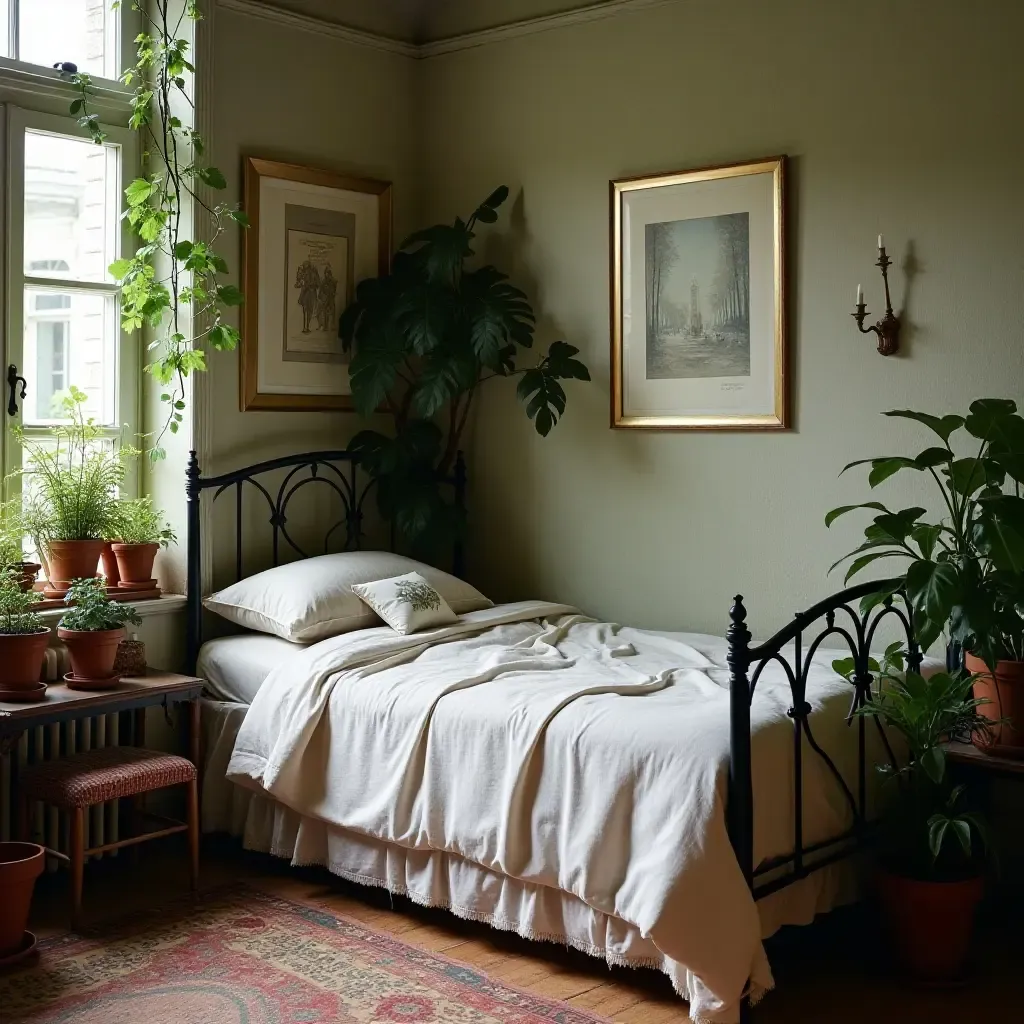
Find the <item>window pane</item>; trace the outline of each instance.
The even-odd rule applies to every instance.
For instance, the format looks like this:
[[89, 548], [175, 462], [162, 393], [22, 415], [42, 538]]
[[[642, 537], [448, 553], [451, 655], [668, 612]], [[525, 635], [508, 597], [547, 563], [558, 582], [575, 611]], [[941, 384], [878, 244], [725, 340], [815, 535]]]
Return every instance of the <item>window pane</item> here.
[[[19, 12], [19, 56], [21, 60], [50, 67], [59, 62], [74, 62], [80, 70], [99, 76], [116, 77], [116, 68], [108, 66], [108, 52], [112, 56], [113, 17], [108, 0], [21, 0]], [[1, 11], [6, 0], [0, 0]]]
[[47, 424], [62, 419], [61, 402], [72, 385], [88, 395], [85, 413], [104, 426], [117, 425], [117, 369], [116, 360], [118, 332], [116, 302], [114, 295], [92, 292], [26, 287], [25, 292], [25, 317], [24, 362], [28, 393], [23, 406], [23, 419], [26, 426]]
[[116, 147], [95, 145], [89, 141], [31, 131], [25, 134], [25, 273], [30, 275], [110, 282], [107, 268], [114, 258], [118, 211], [113, 190], [117, 188]]
[[8, 0], [0, 0], [0, 56], [6, 57], [10, 57], [12, 54], [10, 50], [9, 27], [10, 9]]

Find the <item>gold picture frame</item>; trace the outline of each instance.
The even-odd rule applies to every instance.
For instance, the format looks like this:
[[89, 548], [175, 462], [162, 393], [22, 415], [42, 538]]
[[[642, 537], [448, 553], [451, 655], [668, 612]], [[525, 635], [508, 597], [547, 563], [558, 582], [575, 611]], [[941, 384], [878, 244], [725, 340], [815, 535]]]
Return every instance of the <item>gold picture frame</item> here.
[[338, 319], [359, 280], [389, 273], [392, 241], [392, 183], [360, 178], [333, 171], [247, 156], [244, 161], [244, 209], [250, 221], [243, 252], [244, 306], [239, 360], [241, 410], [316, 411], [349, 411], [353, 409], [346, 359], [337, 340]]
[[789, 427], [790, 407], [786, 323], [784, 155], [750, 162], [610, 181], [611, 427], [656, 430], [781, 430]]

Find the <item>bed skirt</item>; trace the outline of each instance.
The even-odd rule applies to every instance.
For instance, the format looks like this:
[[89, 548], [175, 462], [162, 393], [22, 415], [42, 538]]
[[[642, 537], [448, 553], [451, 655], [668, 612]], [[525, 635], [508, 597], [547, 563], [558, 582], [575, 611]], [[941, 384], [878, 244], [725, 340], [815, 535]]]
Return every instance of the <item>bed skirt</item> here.
[[[528, 939], [566, 945], [617, 966], [653, 968], [667, 974], [680, 997], [689, 999], [689, 973], [684, 965], [664, 955], [651, 940], [626, 921], [593, 909], [571, 893], [505, 876], [445, 851], [424, 851], [403, 847], [301, 815], [266, 795], [229, 782], [225, 776], [233, 745], [248, 705], [203, 700], [202, 707], [204, 750], [202, 821], [204, 832], [224, 832], [241, 838], [244, 848], [287, 859], [295, 866], [323, 866], [336, 875], [359, 884], [387, 889], [420, 905], [447, 909], [461, 918], [481, 922]], [[787, 925], [808, 925], [817, 915], [858, 897], [857, 872], [852, 861], [836, 863], [758, 902], [763, 939]]]

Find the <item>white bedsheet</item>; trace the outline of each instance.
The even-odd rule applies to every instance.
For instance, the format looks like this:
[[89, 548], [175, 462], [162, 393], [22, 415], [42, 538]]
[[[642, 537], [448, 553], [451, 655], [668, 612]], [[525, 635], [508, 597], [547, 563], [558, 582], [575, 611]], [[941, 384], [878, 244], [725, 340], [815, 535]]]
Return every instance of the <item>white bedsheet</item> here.
[[[257, 786], [302, 815], [412, 851], [444, 851], [500, 876], [562, 890], [610, 919], [625, 921], [684, 970], [672, 972], [696, 1020], [733, 1021], [748, 977], [754, 999], [772, 985], [757, 912], [728, 841], [724, 816], [725, 774], [729, 750], [727, 675], [720, 641], [655, 634], [594, 622], [563, 606], [529, 602], [467, 614], [458, 625], [402, 638], [385, 627], [337, 637], [298, 652], [266, 679], [241, 727], [227, 775]], [[785, 713], [792, 701], [783, 671], [770, 665], [760, 683], [752, 706], [757, 860], [785, 853], [792, 845], [792, 730]], [[848, 813], [834, 781], [815, 757], [805, 759], [804, 837], [809, 843], [845, 829]], [[832, 655], [821, 653], [810, 673], [808, 691], [818, 740], [827, 747], [848, 706], [849, 687], [828, 668]]]
[[270, 673], [303, 647], [270, 634], [246, 633], [216, 638], [202, 645], [197, 661], [197, 674], [206, 681], [206, 691], [215, 700], [245, 704], [251, 704], [261, 686]]

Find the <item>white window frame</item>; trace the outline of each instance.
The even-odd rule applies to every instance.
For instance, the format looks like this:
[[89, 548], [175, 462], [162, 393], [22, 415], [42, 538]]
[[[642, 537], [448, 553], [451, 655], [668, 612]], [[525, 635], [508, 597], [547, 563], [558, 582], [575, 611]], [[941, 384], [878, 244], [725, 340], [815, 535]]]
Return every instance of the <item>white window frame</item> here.
[[[65, 285], [65, 291], [94, 292], [116, 298], [119, 288], [109, 276], [104, 282], [91, 282], [26, 274], [24, 267], [24, 140], [27, 129], [82, 139], [89, 136], [72, 118], [7, 106], [6, 111], [6, 151], [4, 192], [6, 196], [6, 245], [4, 250], [6, 307], [6, 364], [16, 363], [24, 376], [24, 287], [36, 285], [51, 289]], [[141, 332], [129, 335], [120, 329], [120, 317], [117, 309], [116, 354], [117, 407], [116, 424], [101, 429], [115, 444], [120, 440], [137, 444], [141, 410]], [[119, 148], [119, 159], [112, 162], [114, 181], [107, 182], [119, 210], [124, 179], [133, 177], [138, 164], [137, 135], [127, 129], [104, 125], [108, 144]], [[24, 402], [19, 398], [17, 416], [7, 415], [6, 390], [1, 415], [5, 418], [3, 464], [8, 494], [17, 493], [17, 478], [9, 476], [21, 466], [21, 447], [9, 442], [11, 426], [22, 424], [24, 403], [32, 400], [32, 392]], [[135, 241], [126, 221], [119, 219], [108, 242], [111, 261], [134, 251]], [[141, 466], [125, 480], [124, 493], [128, 496], [138, 495]], [[45, 425], [25, 426], [25, 435], [45, 437], [49, 433]]]
[[[124, 9], [130, 7], [130, 0], [125, 0], [120, 10], [111, 10], [111, 0], [104, 0], [105, 15], [104, 38], [104, 70], [102, 75], [92, 72], [92, 77], [99, 82], [116, 83], [123, 69], [134, 64], [134, 33], [130, 31], [137, 14]], [[4, 44], [0, 51], [0, 68], [5, 66], [12, 71], [36, 69], [41, 67], [50, 68], [59, 61], [82, 65], [81, 55], [73, 54], [54, 53], [53, 60], [44, 65], [35, 64], [19, 59], [19, 24], [20, 8], [23, 4], [40, 0], [7, 0], [8, 8], [7, 25], [0, 25], [0, 39]]]

